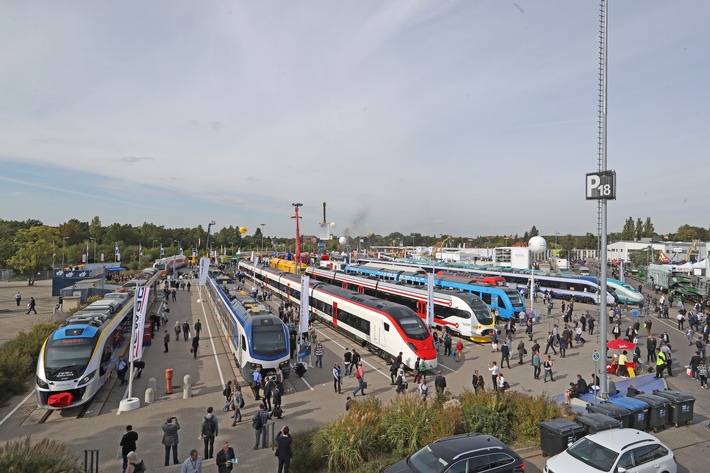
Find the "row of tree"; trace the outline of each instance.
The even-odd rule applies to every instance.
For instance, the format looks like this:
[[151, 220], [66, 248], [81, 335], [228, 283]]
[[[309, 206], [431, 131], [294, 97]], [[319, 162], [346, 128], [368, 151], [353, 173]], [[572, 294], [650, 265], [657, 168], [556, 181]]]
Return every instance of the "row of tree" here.
[[[160, 248], [164, 249], [165, 257], [177, 254], [181, 246], [185, 255], [202, 254], [206, 251], [208, 232], [201, 225], [194, 228], [167, 228], [147, 222], [139, 226], [115, 223], [105, 227], [98, 216], [86, 223], [73, 218], [57, 227], [47, 226], [36, 220], [16, 221], [0, 220], [0, 267], [15, 269], [33, 281], [38, 272], [63, 264], [102, 261], [114, 261], [114, 246], [119, 245], [122, 266], [137, 268], [160, 257]], [[431, 247], [445, 240], [448, 247], [491, 247], [525, 245], [531, 237], [540, 235], [538, 229], [534, 226], [521, 236], [515, 235], [478, 236], [474, 237], [437, 235], [407, 234], [394, 232], [387, 235], [369, 234], [361, 236], [347, 236], [349, 248], [380, 246], [404, 247], [413, 246]], [[295, 251], [294, 237], [274, 237], [263, 235], [261, 226], [251, 234], [241, 234], [238, 227], [230, 225], [209, 235], [210, 247], [231, 255], [240, 250]], [[564, 235], [546, 235], [548, 247], [560, 249], [562, 255], [574, 248], [596, 249], [598, 242], [596, 235], [589, 233], [583, 236]], [[643, 222], [629, 217], [620, 233], [609, 234], [609, 242], [657, 236], [650, 218]], [[710, 239], [710, 229], [682, 225], [671, 238], [681, 240]], [[313, 237], [304, 237], [302, 252], [318, 251], [317, 240]], [[327, 251], [342, 251], [346, 248], [335, 238], [325, 243]], [[139, 257], [139, 247], [144, 253]]]

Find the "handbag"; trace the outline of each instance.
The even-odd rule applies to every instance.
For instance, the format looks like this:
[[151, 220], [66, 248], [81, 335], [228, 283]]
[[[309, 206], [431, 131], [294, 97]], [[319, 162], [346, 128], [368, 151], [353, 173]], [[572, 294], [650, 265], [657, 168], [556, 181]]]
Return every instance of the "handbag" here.
[[193, 348], [191, 346], [190, 350], [190, 353], [193, 353]]
[[366, 381], [363, 381], [362, 386], [363, 391], [365, 389], [367, 389], [368, 385]]

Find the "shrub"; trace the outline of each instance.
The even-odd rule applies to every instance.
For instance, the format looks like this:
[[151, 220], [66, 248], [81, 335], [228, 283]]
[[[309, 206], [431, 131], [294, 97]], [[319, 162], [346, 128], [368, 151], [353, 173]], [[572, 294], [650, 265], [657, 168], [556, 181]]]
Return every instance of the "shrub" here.
[[23, 382], [35, 371], [36, 363], [43, 343], [58, 325], [45, 322], [34, 326], [29, 333], [22, 332], [14, 339], [6, 343], [0, 350], [0, 400], [24, 390]]
[[313, 438], [313, 451], [318, 457], [327, 458], [328, 470], [338, 472], [352, 471], [371, 458], [379, 449], [379, 444], [381, 440], [381, 429], [380, 418], [381, 406], [379, 400], [371, 396], [362, 401], [353, 403], [350, 412], [336, 421], [328, 424], [319, 430]]
[[0, 446], [0, 471], [11, 473], [37, 472], [52, 473], [79, 473], [83, 471], [79, 461], [69, 452], [64, 444], [48, 439], [44, 439], [32, 446], [29, 436], [19, 440], [6, 442], [4, 446]]
[[293, 434], [292, 451], [293, 449], [293, 459], [289, 470], [294, 473], [310, 473], [322, 469], [326, 463], [326, 458], [318, 454], [313, 447], [313, 439], [318, 429], [314, 429], [307, 431]]

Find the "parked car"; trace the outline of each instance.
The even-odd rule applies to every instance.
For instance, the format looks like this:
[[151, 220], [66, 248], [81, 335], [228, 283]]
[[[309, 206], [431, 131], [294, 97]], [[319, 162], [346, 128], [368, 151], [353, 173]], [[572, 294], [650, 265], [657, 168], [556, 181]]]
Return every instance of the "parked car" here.
[[602, 431], [582, 438], [570, 446], [563, 452], [549, 459], [544, 468], [544, 473], [589, 473], [608, 472], [623, 473], [627, 472], [640, 473], [677, 473], [677, 466], [673, 452], [653, 435], [636, 429], [625, 428]]
[[520, 456], [495, 437], [478, 433], [470, 433], [444, 438], [433, 442], [406, 458], [383, 469], [380, 473], [465, 473], [469, 472], [484, 473], [524, 473], [524, 462]]

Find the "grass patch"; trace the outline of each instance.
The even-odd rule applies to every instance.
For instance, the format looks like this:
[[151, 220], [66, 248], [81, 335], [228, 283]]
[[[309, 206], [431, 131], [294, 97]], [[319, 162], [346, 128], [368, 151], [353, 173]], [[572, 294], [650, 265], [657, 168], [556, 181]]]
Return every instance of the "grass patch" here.
[[4, 446], [0, 446], [0, 471], [13, 473], [32, 472], [55, 473], [81, 473], [83, 469], [78, 459], [69, 452], [65, 444], [48, 439], [44, 439], [37, 443], [31, 445], [30, 436], [23, 439], [6, 442]]
[[3, 400], [13, 394], [25, 391], [24, 383], [29, 375], [35, 372], [36, 365], [42, 345], [49, 335], [59, 326], [53, 323], [41, 323], [36, 325], [28, 332], [20, 332], [16, 338], [8, 342], [0, 348], [0, 399]]

